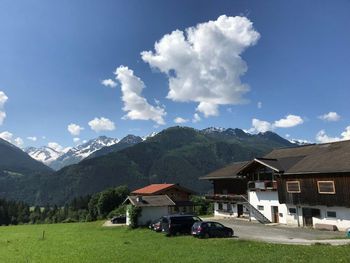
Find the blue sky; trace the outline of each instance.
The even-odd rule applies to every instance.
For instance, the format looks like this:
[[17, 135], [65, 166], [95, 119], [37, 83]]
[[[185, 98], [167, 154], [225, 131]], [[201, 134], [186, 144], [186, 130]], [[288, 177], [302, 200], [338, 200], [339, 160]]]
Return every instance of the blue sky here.
[[[41, 146], [53, 141], [65, 147], [101, 135], [120, 138], [128, 134], [144, 135], [175, 125], [174, 119], [181, 117], [184, 125], [200, 129], [210, 126], [237, 127], [254, 132], [272, 130], [285, 137], [323, 142], [350, 138], [350, 115], [348, 103], [350, 96], [350, 31], [350, 1], [123, 1], [34, 1], [0, 0], [0, 121], [0, 134], [15, 143], [23, 142], [22, 146]], [[243, 34], [231, 33], [233, 40], [220, 35], [224, 25], [249, 30]], [[101, 82], [107, 79], [115, 87], [105, 86]], [[158, 40], [162, 51], [157, 52], [154, 46]], [[182, 46], [175, 44], [183, 35]], [[71, 127], [71, 133], [67, 130], [68, 124], [77, 124]], [[187, 34], [185, 30], [192, 27], [192, 34]], [[196, 113], [197, 121], [193, 121]]]

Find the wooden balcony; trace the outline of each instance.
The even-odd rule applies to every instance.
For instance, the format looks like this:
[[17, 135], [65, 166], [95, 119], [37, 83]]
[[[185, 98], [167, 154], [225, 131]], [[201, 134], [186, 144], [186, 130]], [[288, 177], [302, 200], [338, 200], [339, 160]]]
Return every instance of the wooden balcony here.
[[214, 194], [212, 195], [206, 195], [205, 198], [210, 201], [216, 201], [233, 202], [246, 202], [247, 198], [247, 195], [243, 195], [229, 194]]
[[253, 191], [277, 191], [277, 181], [249, 181], [248, 184], [248, 190]]

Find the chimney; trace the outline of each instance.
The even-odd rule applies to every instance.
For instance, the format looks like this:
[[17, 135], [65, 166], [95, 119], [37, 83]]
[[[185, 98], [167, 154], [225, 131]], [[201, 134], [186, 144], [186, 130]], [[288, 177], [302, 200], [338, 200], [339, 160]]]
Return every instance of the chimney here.
[[137, 196], [136, 199], [137, 202], [142, 202], [143, 201], [142, 196]]

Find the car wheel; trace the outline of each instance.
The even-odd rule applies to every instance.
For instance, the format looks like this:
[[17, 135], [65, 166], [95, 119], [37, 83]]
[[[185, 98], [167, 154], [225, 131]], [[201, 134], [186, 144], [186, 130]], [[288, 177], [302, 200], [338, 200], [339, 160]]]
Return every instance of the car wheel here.
[[205, 233], [204, 238], [209, 238], [211, 236], [207, 233]]

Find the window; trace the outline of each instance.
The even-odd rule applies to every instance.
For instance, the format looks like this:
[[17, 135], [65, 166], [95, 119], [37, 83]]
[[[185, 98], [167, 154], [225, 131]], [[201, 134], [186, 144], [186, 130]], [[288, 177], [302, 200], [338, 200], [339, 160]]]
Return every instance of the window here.
[[318, 188], [318, 192], [321, 194], [335, 194], [335, 188], [334, 181], [319, 181], [317, 182]]
[[296, 214], [296, 208], [289, 208], [289, 213], [292, 214]]
[[287, 188], [287, 192], [290, 193], [298, 193], [302, 192], [300, 190], [300, 182], [298, 181], [287, 181], [286, 184]]
[[223, 210], [223, 205], [224, 204], [220, 203], [218, 205], [218, 210]]
[[336, 218], [336, 212], [334, 211], [327, 211], [327, 217], [334, 218]]
[[257, 206], [258, 210], [264, 211], [262, 210], [264, 210], [264, 206], [260, 205]]

